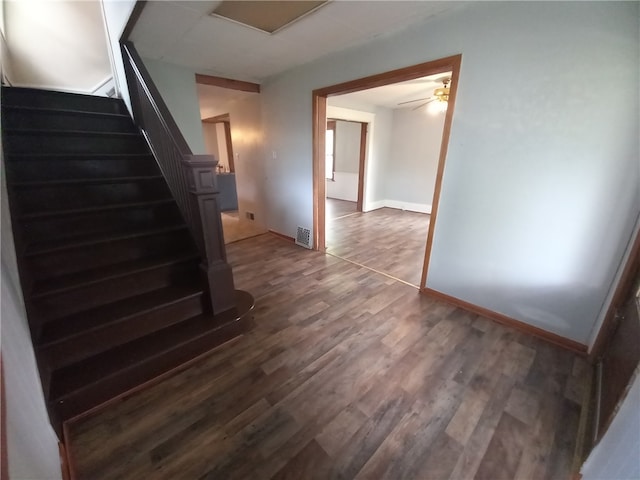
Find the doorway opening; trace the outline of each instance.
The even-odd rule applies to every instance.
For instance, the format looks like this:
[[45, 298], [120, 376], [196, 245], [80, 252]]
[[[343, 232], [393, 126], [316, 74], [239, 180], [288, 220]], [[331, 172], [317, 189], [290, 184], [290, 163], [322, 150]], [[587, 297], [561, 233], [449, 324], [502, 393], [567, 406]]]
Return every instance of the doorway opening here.
[[331, 118], [327, 122], [325, 157], [326, 203], [327, 220], [340, 218], [363, 210], [364, 174], [368, 123], [359, 121]]
[[[461, 55], [457, 55], [320, 89], [313, 92], [314, 232], [314, 248], [346, 259], [381, 272], [424, 290], [425, 289], [443, 174], [459, 76]], [[381, 197], [380, 193], [398, 172], [393, 171], [393, 156], [398, 148], [414, 148], [406, 142], [408, 137], [396, 139], [394, 150], [389, 150], [388, 143], [395, 123], [369, 106], [363, 106], [362, 98], [356, 97], [372, 89], [378, 97], [382, 87], [394, 85], [407, 89], [406, 85], [419, 85], [428, 81], [442, 81], [446, 81], [446, 97], [440, 117], [440, 129], [435, 144], [430, 202], [421, 194], [420, 201], [413, 200], [400, 190], [420, 191], [419, 183], [426, 181], [422, 171], [405, 171], [403, 179], [395, 182], [398, 199]], [[357, 175], [363, 177], [357, 188], [360, 192], [355, 211], [344, 215], [336, 215], [331, 203], [335, 195], [336, 170], [327, 167], [328, 162], [339, 164], [339, 149], [335, 152], [327, 152], [327, 147], [337, 146], [341, 133], [336, 127], [335, 142], [327, 142], [327, 119], [338, 122], [343, 121], [358, 122], [367, 137], [362, 136], [358, 160], [362, 164]], [[400, 130], [409, 129], [417, 120], [408, 118], [413, 114], [425, 116], [427, 106], [444, 90], [436, 88], [427, 91], [401, 102], [405, 108], [396, 116], [403, 119]], [[423, 231], [414, 232], [417, 243], [409, 246], [402, 234], [403, 230], [407, 232], [421, 224]], [[374, 224], [384, 235], [376, 239], [366, 229]], [[398, 237], [389, 236], [389, 225], [397, 226]], [[385, 162], [392, 169], [382, 173], [380, 165]], [[352, 175], [351, 180], [351, 200], [354, 181]]]
[[260, 173], [256, 167], [261, 161], [259, 150], [255, 144], [244, 132], [259, 130], [260, 108], [259, 93], [261, 88], [257, 84], [198, 74], [196, 79], [203, 133], [207, 153], [215, 156], [218, 161], [217, 181], [219, 194], [218, 199], [221, 215], [224, 240], [226, 244], [261, 234], [267, 231], [264, 225], [262, 207], [258, 199], [255, 186], [260, 180]]

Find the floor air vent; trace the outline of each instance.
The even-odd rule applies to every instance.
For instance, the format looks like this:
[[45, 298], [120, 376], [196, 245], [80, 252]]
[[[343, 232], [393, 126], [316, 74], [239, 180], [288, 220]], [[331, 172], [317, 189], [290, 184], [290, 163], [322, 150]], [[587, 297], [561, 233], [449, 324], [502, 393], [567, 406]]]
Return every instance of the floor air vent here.
[[310, 229], [297, 226], [297, 233], [295, 241], [296, 244], [304, 247], [310, 249], [312, 248], [311, 242]]

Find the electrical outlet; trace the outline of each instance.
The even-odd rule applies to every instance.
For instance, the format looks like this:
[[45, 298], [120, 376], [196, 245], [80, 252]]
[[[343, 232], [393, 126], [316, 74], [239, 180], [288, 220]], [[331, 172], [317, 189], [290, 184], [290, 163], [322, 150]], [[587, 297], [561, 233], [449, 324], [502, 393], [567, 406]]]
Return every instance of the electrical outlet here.
[[250, 220], [254, 220], [255, 217], [253, 212], [248, 212], [247, 210], [246, 214], [246, 218]]

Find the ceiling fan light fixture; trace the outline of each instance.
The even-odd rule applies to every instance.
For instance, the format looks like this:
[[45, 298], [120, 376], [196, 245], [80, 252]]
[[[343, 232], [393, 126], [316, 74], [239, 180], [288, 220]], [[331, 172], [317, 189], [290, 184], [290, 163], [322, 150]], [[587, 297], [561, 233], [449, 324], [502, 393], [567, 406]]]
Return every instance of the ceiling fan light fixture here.
[[448, 101], [438, 98], [437, 101], [432, 102], [426, 105], [426, 110], [429, 114], [433, 115], [437, 115], [446, 112], [448, 107]]
[[436, 88], [434, 91], [434, 96], [435, 96], [439, 98], [446, 97], [447, 101], [450, 91], [451, 90], [447, 87], [439, 87], [441, 88]]

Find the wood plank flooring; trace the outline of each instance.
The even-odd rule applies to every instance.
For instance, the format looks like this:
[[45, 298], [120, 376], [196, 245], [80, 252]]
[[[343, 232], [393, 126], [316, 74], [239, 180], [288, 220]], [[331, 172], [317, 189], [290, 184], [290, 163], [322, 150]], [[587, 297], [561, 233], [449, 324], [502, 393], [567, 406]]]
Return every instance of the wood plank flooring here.
[[357, 212], [357, 203], [343, 200], [330, 198], [326, 198], [326, 211], [325, 215], [327, 220], [339, 218], [348, 215], [352, 214]]
[[430, 215], [388, 208], [376, 210], [327, 220], [326, 231], [326, 239], [327, 253], [349, 260], [400, 279], [418, 287], [422, 272]]
[[268, 234], [234, 243], [227, 248], [238, 288], [250, 290], [256, 298], [255, 326], [249, 333], [225, 344], [182, 371], [69, 425], [67, 442], [77, 479], [467, 479], [519, 479], [568, 478], [581, 408], [579, 401], [589, 369], [584, 360], [562, 349], [422, 295], [410, 286], [337, 258], [306, 250]]
[[239, 211], [233, 211], [231, 212], [222, 212], [221, 216], [223, 227], [223, 235], [225, 244], [229, 244], [240, 240], [256, 236], [261, 234], [266, 233], [266, 229], [261, 227], [250, 220], [239, 217]]

